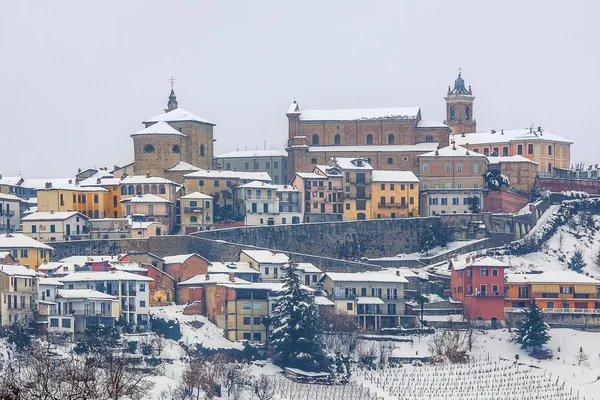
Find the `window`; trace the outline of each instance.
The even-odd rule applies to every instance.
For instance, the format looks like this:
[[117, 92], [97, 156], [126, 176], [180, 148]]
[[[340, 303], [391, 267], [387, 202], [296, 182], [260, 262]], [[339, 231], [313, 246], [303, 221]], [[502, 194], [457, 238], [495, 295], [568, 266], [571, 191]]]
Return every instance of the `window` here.
[[245, 167], [244, 167], [247, 172], [249, 169], [249, 164], [247, 161], [245, 164]]
[[463, 169], [462, 163], [458, 162], [460, 163], [457, 163], [457, 173], [462, 173], [462, 169]]
[[470, 120], [471, 116], [471, 110], [470, 106], [466, 106], [465, 111], [465, 118], [466, 120]]
[[424, 163], [423, 166], [423, 173], [425, 174], [429, 174], [429, 167], [428, 163]]
[[474, 183], [473, 188], [479, 188], [479, 184], [478, 183]]
[[71, 328], [71, 320], [67, 318], [63, 318], [65, 319], [62, 319], [62, 328]]
[[447, 199], [446, 197], [442, 197], [441, 200], [441, 205], [443, 206], [448, 204]]
[[446, 163], [445, 167], [445, 171], [446, 173], [450, 173], [451, 171], [451, 165], [450, 163]]
[[388, 137], [388, 144], [392, 145], [393, 144], [395, 143], [395, 138], [394, 134], [389, 134]]
[[498, 292], [498, 286], [497, 284], [493, 284], [492, 287], [492, 292], [496, 294], [498, 294], [499, 290]]
[[498, 276], [498, 270], [496, 269], [492, 269], [492, 276]]
[[381, 185], [381, 190], [384, 191], [386, 186], [384, 183], [382, 184]]
[[36, 225], [32, 225], [32, 233], [36, 233], [37, 231], [37, 227]]
[[528, 147], [528, 154], [534, 154], [534, 146], [533, 144], [529, 144]]
[[373, 136], [370, 134], [366, 136], [366, 144], [371, 145], [369, 144], [373, 144]]
[[456, 107], [452, 106], [450, 108], [450, 118], [448, 119], [453, 120], [455, 119], [455, 108]]
[[247, 311], [252, 309], [251, 304], [249, 303], [243, 303], [243, 307], [242, 308]]
[[484, 148], [484, 154], [485, 156], [489, 156], [489, 148]]
[[262, 309], [262, 308], [261, 304], [259, 304], [255, 303], [254, 305], [253, 303], [253, 310], [257, 311], [261, 311]]
[[473, 148], [473, 152], [478, 153], [479, 153], [479, 149], [477, 148]]
[[548, 155], [552, 155], [552, 147], [550, 144], [548, 147]]
[[274, 161], [273, 163], [273, 167], [274, 169], [278, 169], [279, 168], [278, 161]]
[[261, 325], [262, 321], [261, 317], [254, 317], [253, 323], [255, 324], [253, 325]]
[[28, 256], [28, 249], [22, 249], [20, 250], [21, 258], [27, 258]]
[[244, 332], [243, 335], [243, 339], [246, 340], [250, 341], [251, 339], [251, 333], [247, 332]]
[[260, 332], [256, 332], [254, 333], [253, 334], [253, 340], [256, 341], [260, 341], [258, 342], [262, 341], [262, 336]]
[[176, 154], [180, 153], [180, 146], [176, 144], [176, 146], [175, 144], [172, 148], [173, 153], [178, 153]]
[[251, 317], [243, 317], [243, 325], [251, 325]]
[[59, 324], [59, 322], [58, 318], [51, 318], [50, 321], [50, 326], [54, 328], [58, 328]]
[[140, 308], [142, 308], [146, 307], [146, 302], [144, 301], [140, 301], [140, 305], [139, 303]]
[[503, 156], [508, 156], [509, 149], [506, 145], [504, 148], [503, 146], [503, 150], [502, 152]]
[[472, 166], [472, 172], [475, 173], [480, 173], [480, 164], [478, 163], [474, 163]]
[[468, 293], [472, 293], [472, 285], [467, 285], [467, 291]]
[[486, 269], [481, 269], [480, 272], [480, 276], [488, 276], [488, 270]]
[[346, 210], [350, 210], [351, 208], [350, 207], [350, 203], [346, 203], [345, 206]]
[[472, 270], [469, 269], [467, 272], [467, 276], [470, 277], [472, 277]]
[[198, 221], [198, 220], [197, 216], [191, 216], [190, 218], [190, 222], [193, 223], [197, 223]]
[[444, 188], [446, 189], [450, 189], [452, 188], [452, 184], [451, 182], [447, 182], [444, 184]]
[[452, 205], [459, 205], [459, 198], [457, 197], [453, 197], [452, 200]]
[[318, 145], [319, 143], [319, 136], [316, 134], [315, 133], [312, 137], [312, 145]]
[[387, 164], [393, 164], [393, 158], [387, 158]]
[[317, 158], [311, 158], [311, 164], [317, 164]]
[[265, 267], [264, 269], [264, 273], [265, 275], [269, 275], [270, 269], [269, 271], [269, 267]]
[[205, 156], [205, 148], [204, 144], [201, 144], [200, 149], [200, 156], [203, 157]]
[[572, 287], [560, 287], [560, 293], [563, 294], [572, 294]]
[[430, 205], [438, 205], [438, 198], [434, 197], [431, 197], [430, 200]]
[[226, 163], [226, 168], [227, 170], [231, 170], [231, 163]]
[[523, 145], [520, 145], [520, 143], [517, 147], [517, 153], [518, 155], [522, 155], [523, 153]]
[[[390, 184], [390, 189], [392, 192], [395, 188], [395, 184]], [[404, 190], [404, 185], [401, 185], [401, 190]]]
[[352, 311], [353, 309], [353, 303], [349, 302], [347, 304], [347, 309], [348, 311]]
[[140, 292], [145, 292], [146, 290], [146, 285], [142, 283], [141, 282], [139, 289]]
[[429, 135], [428, 135], [425, 137], [426, 141], [427, 142], [433, 142], [433, 136]]
[[334, 136], [334, 144], [337, 145], [341, 144], [341, 136], [339, 134]]
[[153, 153], [155, 150], [154, 146], [151, 144], [146, 144], [145, 146], [144, 144], [143, 151], [146, 153]]
[[210, 209], [210, 204], [211, 204], [209, 200], [208, 199], [205, 203], [205, 207], [206, 209]]

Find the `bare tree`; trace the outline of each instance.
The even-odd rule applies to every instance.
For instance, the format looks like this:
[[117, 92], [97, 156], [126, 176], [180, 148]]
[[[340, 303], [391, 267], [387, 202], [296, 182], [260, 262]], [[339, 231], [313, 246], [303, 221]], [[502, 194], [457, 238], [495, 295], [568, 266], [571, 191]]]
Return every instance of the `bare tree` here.
[[578, 362], [578, 366], [582, 364], [587, 365], [589, 360], [589, 357], [587, 353], [586, 354], [581, 346], [578, 352], [577, 352], [575, 357], [577, 362]]
[[478, 314], [479, 310], [472, 310], [470, 306], [464, 304], [463, 309], [463, 320], [465, 324], [465, 331], [467, 343], [469, 351], [472, 351], [473, 346], [478, 338], [479, 332], [477, 325], [477, 321], [475, 317]]
[[320, 317], [321, 326], [324, 332], [323, 339], [329, 351], [336, 353], [348, 354], [349, 355], [353, 353], [357, 347], [360, 339], [359, 338], [360, 327], [358, 325], [354, 316], [344, 313], [336, 313], [331, 310], [321, 312]]
[[147, 396], [154, 385], [149, 379], [152, 375], [152, 370], [147, 368], [140, 368], [132, 365], [131, 358], [123, 354], [107, 354], [101, 361], [101, 369], [102, 373], [98, 379], [104, 389], [102, 398], [109, 400], [117, 400], [125, 398], [133, 400], [139, 400]]
[[453, 363], [464, 363], [469, 360], [468, 347], [468, 343], [465, 335], [457, 331], [441, 331], [434, 334], [430, 340], [429, 345], [429, 349], [430, 351], [438, 361], [446, 359]]
[[262, 374], [258, 377], [252, 381], [252, 387], [255, 394], [259, 400], [272, 400], [275, 396], [275, 390], [272, 384], [271, 380], [266, 374]]

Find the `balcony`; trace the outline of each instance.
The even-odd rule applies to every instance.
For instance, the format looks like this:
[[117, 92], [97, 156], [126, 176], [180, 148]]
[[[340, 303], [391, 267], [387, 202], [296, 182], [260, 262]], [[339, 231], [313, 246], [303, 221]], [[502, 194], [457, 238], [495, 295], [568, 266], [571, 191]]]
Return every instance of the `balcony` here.
[[0, 216], [6, 216], [11, 217], [15, 215], [15, 211], [11, 210], [6, 210], [0, 209]]
[[184, 207], [184, 213], [188, 214], [197, 213], [203, 213], [204, 211], [203, 207], [199, 206], [200, 207]]
[[[600, 314], [600, 309], [593, 309], [571, 308], [542, 308], [542, 312], [546, 313], [559, 314]], [[505, 313], [519, 313], [523, 312], [526, 308], [504, 308]]]
[[379, 208], [393, 208], [406, 209], [408, 208], [408, 204], [404, 203], [386, 203], [388, 202], [381, 203], [382, 202], [378, 203], [378, 205]]

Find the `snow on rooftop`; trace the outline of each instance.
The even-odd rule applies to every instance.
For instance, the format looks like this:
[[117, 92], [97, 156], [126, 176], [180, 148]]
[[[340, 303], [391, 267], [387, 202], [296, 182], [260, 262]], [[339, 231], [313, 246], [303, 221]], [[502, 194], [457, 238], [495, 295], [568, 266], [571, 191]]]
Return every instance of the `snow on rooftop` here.
[[329, 277], [332, 281], [337, 282], [366, 282], [389, 283], [408, 283], [408, 280], [404, 277], [393, 274], [387, 273], [368, 272], [352, 273], [342, 273], [326, 272], [325, 275]]
[[183, 263], [187, 260], [193, 256], [197, 256], [197, 254], [195, 253], [192, 253], [188, 254], [183, 254], [171, 256], [167, 256], [163, 257], [164, 263], [164, 264], [168, 264]]
[[65, 220], [74, 216], [78, 216], [83, 218], [87, 220], [88, 217], [76, 211], [66, 211], [64, 212], [35, 212], [28, 215], [22, 218], [22, 221], [36, 221]]
[[249, 284], [250, 282], [246, 280], [239, 278], [234, 278], [234, 281], [231, 281], [228, 273], [217, 273], [215, 274], [207, 274], [209, 275], [202, 274], [196, 275], [182, 282], [178, 283], [178, 285], [185, 286], [203, 285], [207, 285], [221, 283], [228, 283], [237, 285], [242, 284]]
[[20, 183], [23, 178], [21, 176], [11, 177], [2, 176], [0, 179], [0, 185], [12, 186], [16, 186]]
[[180, 197], [180, 199], [212, 199], [210, 200], [214, 199], [210, 196], [200, 192], [193, 192], [184, 196]]
[[149, 193], [145, 193], [147, 194], [139, 195], [121, 200], [121, 203], [167, 203], [172, 204], [172, 202], [159, 196]]
[[260, 272], [251, 267], [248, 262], [232, 262], [228, 263], [218, 262], [212, 262], [208, 267], [208, 274], [222, 274], [235, 273], [256, 274], [260, 274]]
[[37, 275], [36, 271], [28, 268], [24, 266], [16, 265], [12, 265], [0, 264], [0, 273], [2, 273], [11, 276], [32, 277], [36, 277]]
[[13, 233], [11, 234], [0, 234], [0, 249], [27, 248], [33, 248], [53, 251], [53, 248], [34, 239], [21, 233]]
[[179, 161], [176, 165], [172, 167], [167, 170], [169, 172], [176, 172], [191, 171], [195, 171], [200, 170], [200, 168], [188, 163], [184, 161]]
[[481, 158], [485, 159], [486, 157], [485, 155], [471, 151], [465, 148], [460, 146], [451, 145], [420, 155], [419, 158], [434, 157], [460, 157]]
[[288, 256], [283, 253], [274, 253], [268, 250], [242, 250], [242, 254], [243, 253], [257, 262], [261, 264], [265, 263], [280, 264], [285, 264], [289, 262]]
[[600, 285], [600, 280], [594, 278], [574, 271], [548, 271], [540, 274], [507, 274], [507, 283], [527, 283], [542, 284], [546, 283], [551, 284], [557, 284], [561, 283], [568, 284], [585, 284]]
[[191, 121], [198, 122], [215, 126], [216, 124], [210, 121], [200, 117], [182, 108], [178, 108], [176, 109], [159, 115], [148, 119], [143, 123], [159, 122], [161, 121], [166, 122]]
[[331, 158], [330, 160], [334, 162], [340, 169], [347, 170], [373, 170], [373, 168], [366, 159], [358, 158], [353, 158], [341, 157], [339, 158]]
[[58, 287], [64, 286], [64, 284], [56, 279], [55, 278], [51, 278], [41, 277], [39, 278], [38, 279], [38, 285], [41, 286], [43, 285], [48, 286], [60, 286]]
[[509, 268], [509, 265], [497, 259], [488, 256], [484, 257], [476, 258], [474, 262], [471, 263], [472, 257], [468, 255], [469, 256], [457, 256], [458, 260], [452, 260], [452, 265], [455, 271], [462, 270], [469, 266], [481, 267], [504, 268]]
[[297, 263], [297, 269], [303, 272], [304, 273], [322, 273], [322, 271], [313, 264], [311, 263]]
[[83, 282], [90, 281], [94, 282], [99, 281], [153, 281], [153, 279], [148, 277], [123, 271], [102, 271], [98, 272], [75, 272], [57, 279], [62, 282]]
[[344, 109], [322, 110], [301, 110], [299, 119], [302, 121], [353, 121], [382, 120], [399, 120], [416, 119], [420, 111], [419, 107], [407, 107], [403, 108], [386, 108], [364, 109]]
[[315, 296], [314, 299], [315, 304], [319, 306], [334, 306], [335, 304], [335, 303], [323, 296]]
[[314, 173], [312, 173], [296, 172], [296, 175], [304, 179], [327, 179], [327, 177]]
[[383, 300], [382, 300], [378, 297], [358, 297], [357, 304], [371, 304], [375, 305], [380, 304], [384, 304]]
[[8, 194], [2, 193], [0, 193], [0, 201], [16, 201], [18, 202], [25, 201], [20, 198], [16, 196]]
[[268, 173], [264, 172], [233, 171], [223, 170], [204, 170], [202, 169], [185, 175], [185, 178], [201, 178], [224, 179], [258, 180], [259, 181], [271, 182], [271, 178]]
[[374, 170], [372, 173], [372, 180], [375, 182], [404, 182], [417, 183], [420, 181], [412, 171], [388, 171]]
[[115, 300], [118, 299], [114, 296], [91, 289], [67, 289], [69, 290], [61, 289], [57, 289], [57, 296], [59, 297], [71, 299], [79, 299], [102, 300]]
[[129, 136], [150, 135], [168, 135], [188, 137], [182, 133], [178, 130], [174, 128], [166, 122], [162, 121], [159, 121], [146, 128], [132, 134]]
[[118, 261], [117, 257], [110, 255], [79, 255], [73, 256], [66, 257], [60, 260], [63, 263], [74, 263], [82, 265], [88, 262], [114, 261]]
[[450, 129], [451, 128], [447, 125], [441, 122], [430, 120], [419, 120], [417, 124], [418, 129], [419, 128], [446, 128]]
[[526, 158], [521, 155], [514, 155], [512, 156], [487, 156], [488, 160], [490, 164], [495, 164], [503, 162], [525, 162], [529, 163], [538, 164], [538, 163], [532, 160]]
[[224, 158], [250, 158], [273, 157], [287, 157], [288, 153], [286, 151], [278, 150], [256, 150], [252, 151], [236, 151], [230, 152], [215, 156], [217, 159]]
[[437, 149], [439, 143], [435, 142], [425, 142], [412, 145], [374, 145], [352, 146], [339, 145], [327, 146], [308, 146], [308, 152], [329, 152], [327, 153], [336, 152], [346, 153], [353, 152], [427, 152]]
[[108, 178], [102, 179], [98, 183], [96, 179], [91, 181], [86, 180], [82, 182], [82, 185], [89, 186], [113, 186], [122, 185], [165, 184], [180, 186], [178, 184], [172, 181], [162, 177], [151, 176], [141, 175], [133, 175], [131, 176], [126, 176], [119, 178]]
[[293, 185], [289, 184], [285, 185], [275, 185], [276, 187], [277, 192], [298, 192], [298, 191]]
[[543, 141], [541, 140], [573, 144], [571, 140], [552, 134], [545, 130], [540, 131], [527, 129], [507, 130], [502, 130], [493, 132], [491, 131], [465, 134], [464, 137], [461, 135], [454, 135], [454, 137], [456, 144], [463, 145], [467, 143], [470, 145], [482, 144], [484, 145], [496, 143], [501, 143], [515, 141]]
[[47, 183], [51, 183], [53, 187], [57, 187], [66, 186], [66, 187], [73, 186], [74, 178], [36, 178], [34, 179], [24, 179], [22, 183], [18, 186], [30, 189], [39, 190], [44, 189]]

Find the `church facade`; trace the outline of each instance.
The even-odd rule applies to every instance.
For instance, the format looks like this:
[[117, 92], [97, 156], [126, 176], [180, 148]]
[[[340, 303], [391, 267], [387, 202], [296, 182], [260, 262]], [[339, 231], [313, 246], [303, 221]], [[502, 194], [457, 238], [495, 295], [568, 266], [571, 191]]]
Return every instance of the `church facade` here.
[[145, 128], [131, 135], [134, 142], [134, 166], [136, 175], [143, 175], [148, 173], [153, 176], [163, 176], [168, 175], [168, 171], [179, 164], [185, 163], [200, 168], [209, 169], [213, 168], [213, 128], [215, 124], [188, 111], [178, 107], [176, 96], [172, 88], [165, 113], [155, 116], [144, 121]]

